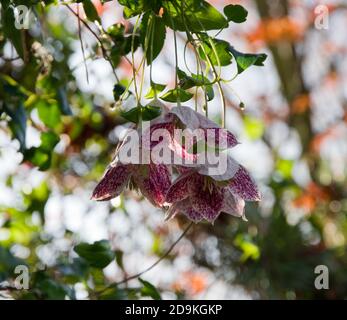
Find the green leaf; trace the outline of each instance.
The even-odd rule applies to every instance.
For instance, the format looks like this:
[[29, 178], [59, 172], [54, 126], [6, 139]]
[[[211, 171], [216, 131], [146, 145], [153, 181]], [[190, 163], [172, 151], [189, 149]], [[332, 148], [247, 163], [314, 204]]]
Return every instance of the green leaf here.
[[161, 296], [157, 289], [156, 289], [154, 285], [153, 285], [147, 281], [143, 280], [144, 279], [139, 278], [139, 281], [142, 283], [143, 287], [141, 290], [141, 295], [144, 297], [148, 297], [148, 296], [155, 300], [161, 300]]
[[116, 102], [118, 102], [126, 90], [126, 89], [123, 85], [119, 84], [115, 84], [114, 88], [113, 89], [113, 95]]
[[229, 48], [229, 49], [236, 61], [238, 69], [238, 73], [240, 74], [248, 68], [253, 65], [256, 66], [263, 66], [265, 61], [267, 57], [267, 55], [263, 53], [259, 54], [248, 54], [242, 53], [238, 51], [232, 47]]
[[170, 90], [160, 97], [160, 99], [161, 99], [168, 102], [177, 102], [179, 99], [181, 103], [190, 100], [193, 96], [194, 95], [180, 88], [176, 88], [178, 89], [174, 89]]
[[61, 111], [63, 115], [72, 115], [72, 111], [70, 105], [68, 101], [66, 90], [65, 88], [61, 86], [57, 90], [57, 95], [56, 97]]
[[228, 26], [228, 22], [222, 14], [215, 8], [206, 1], [196, 0], [187, 0], [180, 2], [183, 5], [177, 8], [170, 2], [165, 2], [164, 5], [165, 8], [163, 18], [167, 26], [175, 30], [182, 31], [186, 31], [186, 29], [192, 32], [198, 32], [210, 30], [215, 30], [225, 28]]
[[157, 94], [162, 92], [166, 87], [167, 86], [163, 84], [159, 84], [152, 82], [151, 86], [148, 92], [145, 96], [146, 99], [151, 99], [155, 97], [156, 95]]
[[207, 87], [206, 85], [206, 90], [207, 100], [209, 101], [213, 100], [214, 96], [214, 92], [213, 87], [212, 85], [208, 85]]
[[183, 89], [189, 89], [193, 87], [203, 87], [206, 92], [207, 97], [208, 101], [210, 101], [214, 98], [214, 94], [213, 85], [211, 84], [210, 83], [209, 79], [202, 75], [191, 74], [191, 76], [189, 76], [183, 71], [179, 69], [178, 68], [177, 72], [180, 82], [180, 87]]
[[141, 117], [143, 121], [149, 121], [157, 117], [161, 114], [161, 108], [156, 106], [145, 105], [147, 106], [137, 107], [136, 107], [126, 112], [121, 112], [121, 116], [127, 120], [136, 123], [138, 123], [140, 118], [140, 113], [142, 113], [142, 117]]
[[6, 114], [8, 114], [11, 118], [9, 125], [10, 128], [14, 137], [18, 140], [20, 144], [20, 149], [22, 153], [25, 150], [26, 146], [25, 139], [26, 141], [26, 125], [27, 117], [25, 111], [24, 106], [22, 102], [18, 102], [20, 103], [16, 106], [12, 104], [11, 105], [5, 104], [4, 103], [3, 108]]
[[153, 13], [146, 13], [143, 17], [140, 26], [140, 40], [143, 50], [146, 51], [146, 59], [148, 64], [151, 64], [154, 59], [158, 56], [162, 49], [164, 45], [166, 34], [166, 28], [162, 18], [158, 16]]
[[92, 0], [83, 0], [83, 7], [86, 15], [89, 21], [93, 22], [98, 21], [100, 24], [101, 22], [101, 20], [96, 9], [94, 5], [91, 1]]
[[224, 7], [224, 14], [227, 16], [228, 20], [236, 23], [241, 23], [246, 21], [248, 15], [248, 11], [243, 7], [240, 5], [233, 5], [231, 4]]
[[109, 242], [106, 240], [101, 240], [90, 244], [86, 243], [82, 243], [76, 246], [75, 246], [74, 250], [80, 257], [84, 259], [93, 267], [102, 269], [106, 267], [115, 258], [115, 254], [111, 250]]
[[211, 63], [215, 66], [226, 66], [231, 64], [232, 59], [232, 55], [230, 51], [230, 44], [226, 41], [212, 38], [206, 35], [201, 36], [203, 40], [202, 47], [199, 47], [199, 54], [203, 60], [208, 61], [207, 56]]
[[33, 147], [25, 151], [24, 155], [24, 159], [30, 162], [36, 166], [42, 171], [44, 171], [50, 168], [53, 149], [59, 141], [59, 137], [55, 133], [51, 132], [45, 132], [41, 134], [41, 145], [37, 148]]
[[45, 125], [50, 128], [55, 128], [60, 122], [61, 118], [61, 114], [59, 106], [55, 103], [48, 103], [42, 100], [38, 102], [36, 106], [37, 106], [38, 113], [40, 118]]
[[9, 39], [15, 48], [19, 56], [22, 58], [24, 57], [24, 49], [22, 43], [23, 43], [22, 38], [22, 34], [21, 30], [17, 29], [15, 26], [15, 17], [14, 12], [12, 7], [8, 7], [7, 9], [3, 10], [1, 10], [2, 14], [1, 24], [2, 24], [5, 37]]

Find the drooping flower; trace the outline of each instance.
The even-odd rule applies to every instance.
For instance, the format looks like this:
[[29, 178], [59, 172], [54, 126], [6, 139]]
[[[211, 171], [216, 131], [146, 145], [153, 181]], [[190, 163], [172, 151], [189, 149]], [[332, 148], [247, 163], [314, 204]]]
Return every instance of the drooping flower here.
[[237, 217], [244, 217], [244, 211], [245, 201], [260, 201], [260, 195], [256, 186], [249, 174], [244, 167], [240, 166], [233, 178], [223, 182], [214, 180], [213, 178], [199, 174], [196, 170], [192, 169], [187, 171], [177, 178], [168, 191], [165, 202], [172, 203], [166, 215], [168, 220], [179, 213], [182, 213], [195, 223], [205, 219], [210, 222], [214, 222], [217, 217], [223, 212], [230, 214]]
[[[159, 142], [151, 140], [153, 133], [157, 130], [166, 130], [168, 134], [167, 138], [174, 139], [174, 131], [176, 128], [183, 129], [197, 130], [199, 129], [203, 131], [205, 140], [208, 144], [213, 144], [213, 146], [220, 145], [225, 147], [223, 148], [231, 148], [239, 144], [236, 138], [232, 133], [227, 130], [222, 128], [214, 122], [201, 114], [188, 107], [182, 106], [178, 107], [174, 107], [170, 110], [163, 113], [163, 115], [151, 121], [150, 130], [149, 134], [144, 135], [151, 139], [150, 146], [152, 147]], [[189, 145], [184, 147], [188, 149]]]
[[112, 162], [107, 169], [103, 177], [94, 190], [92, 196], [92, 200], [103, 201], [109, 200], [120, 195], [122, 192], [129, 184], [137, 188], [154, 206], [160, 207], [164, 206], [166, 194], [171, 184], [171, 172], [167, 166], [159, 164], [123, 164], [119, 162]]

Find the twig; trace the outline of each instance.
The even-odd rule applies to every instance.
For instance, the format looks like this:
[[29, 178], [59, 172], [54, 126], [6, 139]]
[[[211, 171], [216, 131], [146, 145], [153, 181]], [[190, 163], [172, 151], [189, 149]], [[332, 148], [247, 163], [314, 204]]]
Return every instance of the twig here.
[[141, 276], [145, 273], [146, 273], [152, 269], [168, 256], [170, 253], [179, 242], [187, 233], [189, 231], [193, 224], [193, 222], [191, 222], [182, 233], [180, 236], [160, 258], [154, 263], [150, 266], [144, 270], [136, 274], [126, 278], [119, 282], [115, 283], [117, 285], [125, 283], [133, 279], [135, 279]]
[[[86, 78], [88, 85], [89, 83], [89, 75], [86, 60], [85, 52], [82, 38], [81, 25], [81, 21], [82, 20], [78, 19], [78, 34], [80, 42], [83, 57], [84, 67], [85, 65]], [[77, 14], [79, 17], [79, 4], [77, 7]]]
[[151, 270], [156, 266], [169, 255], [174, 248], [179, 242], [187, 233], [189, 231], [193, 224], [193, 222], [191, 222], [182, 233], [180, 236], [170, 247], [157, 261], [150, 266], [144, 270], [138, 273], [123, 279], [123, 280], [114, 283], [109, 286], [98, 292], [97, 293], [98, 296], [110, 288], [114, 287], [112, 286], [117, 286], [121, 284], [125, 283], [131, 280], [138, 278], [144, 274]]
[[80, 16], [68, 5], [70, 4], [65, 4], [69, 11], [73, 13], [80, 21], [93, 35], [97, 40], [98, 44], [99, 44], [102, 51], [103, 56], [105, 59], [105, 60], [109, 62], [112, 68], [113, 73], [117, 81], [118, 83], [119, 81], [119, 79], [115, 71], [115, 67], [111, 59], [107, 53], [107, 51], [103, 44], [98, 35], [88, 24], [84, 19], [80, 18]]

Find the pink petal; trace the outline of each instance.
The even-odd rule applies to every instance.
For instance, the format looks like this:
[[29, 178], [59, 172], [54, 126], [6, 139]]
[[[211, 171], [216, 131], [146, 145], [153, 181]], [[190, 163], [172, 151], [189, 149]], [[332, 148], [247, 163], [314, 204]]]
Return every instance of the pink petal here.
[[224, 196], [222, 211], [228, 214], [238, 217], [242, 217], [244, 214], [245, 201], [240, 197], [238, 195], [234, 195], [231, 191], [230, 188], [226, 187], [227, 188], [223, 188]]
[[169, 189], [171, 185], [171, 173], [168, 167], [164, 165], [160, 164], [159, 165], [153, 164], [148, 165], [142, 165], [138, 166], [137, 172], [133, 175], [133, 179], [136, 184], [144, 196], [154, 205], [160, 207], [164, 206], [166, 194]]
[[[157, 122], [159, 123], [151, 124], [150, 127], [146, 130], [145, 130], [142, 136], [142, 145], [146, 147], [149, 147], [149, 149], [153, 148], [157, 145], [162, 141], [165, 140], [168, 144], [171, 140], [173, 135], [174, 127], [174, 123], [172, 122]], [[158, 136], [158, 140], [154, 137]]]
[[170, 188], [167, 193], [166, 198], [166, 202], [171, 203], [177, 202], [182, 200], [189, 196], [189, 182], [191, 178], [192, 172], [188, 172], [184, 174], [177, 179], [175, 181]]
[[217, 127], [214, 127], [210, 128], [204, 129], [205, 133], [205, 138], [207, 142], [207, 145], [220, 149], [222, 149], [231, 148], [235, 146], [239, 143], [236, 138], [232, 133], [225, 129]]
[[101, 180], [95, 188], [92, 195], [91, 199], [93, 200], [102, 201], [109, 200], [120, 195], [120, 194], [126, 186], [128, 182], [131, 175], [131, 166], [127, 165], [119, 164], [114, 165], [116, 166], [109, 166]]
[[244, 167], [240, 165], [240, 166], [234, 177], [232, 179], [229, 185], [230, 188], [233, 193], [239, 196], [243, 199], [247, 201], [260, 201], [261, 197], [256, 185], [250, 175]]
[[181, 106], [179, 107], [175, 107], [171, 109], [170, 113], [175, 115], [185, 126], [193, 130], [195, 129], [204, 128], [210, 128], [219, 127], [216, 123], [212, 121], [203, 115], [197, 112], [191, 108], [189, 107]]
[[197, 163], [197, 155], [195, 154], [190, 153], [180, 144], [174, 139], [172, 139], [168, 146], [174, 153], [175, 157], [177, 158], [183, 159], [182, 164], [183, 164], [186, 162], [184, 161], [185, 159], [188, 164], [192, 165], [196, 163]]
[[[202, 165], [199, 166], [197, 170], [199, 174], [213, 178], [216, 181], [227, 181], [234, 177], [236, 173], [237, 173], [239, 169], [239, 165], [231, 156], [223, 154], [225, 155], [221, 155], [218, 159], [219, 163], [216, 165], [211, 165], [208, 163], [208, 159], [206, 159], [206, 164]], [[213, 171], [211, 170], [214, 169]]]

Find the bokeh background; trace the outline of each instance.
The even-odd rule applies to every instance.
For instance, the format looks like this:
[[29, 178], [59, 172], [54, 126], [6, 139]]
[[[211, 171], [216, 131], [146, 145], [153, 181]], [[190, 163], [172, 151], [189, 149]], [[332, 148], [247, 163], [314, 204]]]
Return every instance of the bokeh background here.
[[[10, 285], [15, 277], [14, 269], [17, 264], [28, 265], [31, 277], [29, 290], [1, 289], [0, 298], [61, 299], [104, 299], [156, 297], [157, 290], [163, 299], [335, 299], [347, 297], [347, 257], [346, 252], [347, 230], [347, 32], [347, 2], [342, 0], [271, 0], [208, 1], [220, 9], [230, 3], [241, 3], [249, 12], [247, 23], [233, 24], [219, 35], [244, 52], [264, 52], [269, 55], [264, 67], [248, 69], [225, 87], [227, 102], [227, 128], [237, 136], [241, 144], [232, 150], [232, 155], [252, 173], [262, 192], [263, 200], [258, 204], [246, 204], [247, 222], [222, 214], [214, 224], [202, 223], [195, 225], [166, 258], [141, 277], [157, 288], [136, 279], [104, 291], [106, 286], [138, 272], [155, 262], [179, 236], [189, 222], [182, 216], [165, 223], [163, 211], [155, 208], [134, 191], [127, 191], [120, 197], [106, 203], [90, 202], [91, 192], [102, 175], [127, 127], [114, 104], [113, 87], [116, 80], [109, 64], [96, 49], [96, 39], [85, 27], [81, 29], [89, 77], [87, 82], [76, 17], [62, 4], [43, 11], [28, 32], [33, 39], [38, 39], [35, 54], [40, 63], [39, 72], [35, 61], [23, 64], [0, 29], [0, 72], [1, 76], [0, 105], [4, 109], [4, 100], [20, 94], [4, 90], [4, 76], [12, 75], [21, 85], [15, 89], [32, 95], [32, 99], [13, 111], [9, 129], [8, 112], [0, 117], [0, 284]], [[72, 248], [82, 242], [91, 243], [106, 239], [116, 257], [106, 268], [90, 267]], [[156, 83], [174, 83], [173, 35], [168, 31], [163, 52], [153, 65], [153, 78]], [[124, 22], [121, 8], [115, 0], [105, 4], [93, 0], [105, 28], [117, 22]], [[329, 270], [329, 290], [316, 290], [314, 268], [325, 264]], [[328, 13], [328, 28], [317, 28], [318, 5], [325, 5]], [[132, 71], [126, 61], [121, 61], [117, 71], [119, 77], [125, 82], [132, 77]], [[220, 122], [220, 102], [216, 96], [210, 107], [210, 117]], [[180, 68], [184, 69], [183, 56], [185, 41], [184, 34], [178, 34]], [[34, 150], [34, 163], [25, 160], [21, 151], [24, 141], [27, 149]], [[224, 78], [233, 78], [235, 66], [223, 68]], [[44, 76], [45, 72], [55, 73], [55, 81], [49, 81]], [[45, 100], [34, 94], [36, 90], [47, 95]], [[43, 139], [44, 128], [49, 128], [51, 133]], [[138, 49], [135, 59], [141, 59], [142, 52]], [[240, 100], [245, 104], [245, 111], [239, 108]], [[149, 79], [145, 77], [145, 89], [149, 84]], [[24, 110], [31, 110], [26, 119]], [[17, 139], [12, 139], [13, 132], [17, 132]]]

